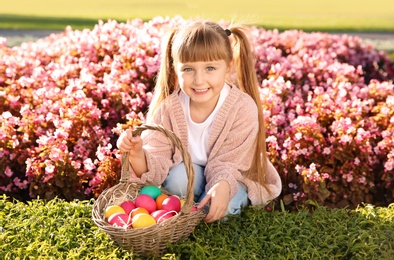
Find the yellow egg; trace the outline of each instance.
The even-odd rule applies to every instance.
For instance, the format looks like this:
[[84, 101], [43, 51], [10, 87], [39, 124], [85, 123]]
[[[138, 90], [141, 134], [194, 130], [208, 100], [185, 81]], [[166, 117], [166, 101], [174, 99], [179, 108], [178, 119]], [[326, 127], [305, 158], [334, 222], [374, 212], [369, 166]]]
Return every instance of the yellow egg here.
[[145, 213], [141, 213], [136, 215], [132, 218], [132, 224], [133, 228], [142, 228], [151, 226], [157, 223], [153, 216], [150, 215]]
[[112, 215], [116, 213], [125, 213], [125, 210], [121, 207], [118, 205], [111, 205], [107, 207], [106, 208], [104, 212], [104, 214], [107, 219]]
[[183, 207], [186, 201], [187, 200], [182, 199], [180, 200], [181, 204], [181, 207]]

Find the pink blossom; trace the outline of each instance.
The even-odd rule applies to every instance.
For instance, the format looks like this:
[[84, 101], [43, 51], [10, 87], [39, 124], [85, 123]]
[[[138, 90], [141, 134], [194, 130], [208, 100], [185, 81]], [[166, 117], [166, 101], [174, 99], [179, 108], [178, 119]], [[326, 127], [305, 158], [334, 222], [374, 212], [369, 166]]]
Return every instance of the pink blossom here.
[[302, 136], [302, 133], [299, 133], [299, 132], [295, 134], [295, 140], [301, 140]]
[[347, 143], [352, 143], [350, 142], [354, 139], [350, 136], [348, 135], [342, 135], [340, 139], [340, 143], [343, 145], [345, 145]]
[[6, 111], [2, 113], [2, 117], [6, 120], [10, 119], [11, 117], [12, 119], [12, 114], [8, 111]]
[[4, 186], [0, 186], [0, 190], [2, 190], [6, 192], [10, 192], [13, 186], [13, 183], [9, 183], [8, 185]]
[[46, 164], [45, 171], [47, 174], [52, 174], [54, 172], [55, 168], [54, 164], [53, 166], [52, 163], [50, 161], [46, 161], [45, 164]]
[[71, 162], [71, 167], [72, 165], [75, 169], [79, 169], [81, 166], [81, 162], [77, 160]]
[[52, 147], [50, 151], [50, 159], [51, 159], [55, 161], [57, 161], [62, 160], [63, 156], [63, 151], [57, 147]]
[[96, 168], [94, 164], [93, 163], [91, 158], [88, 158], [83, 161], [84, 167], [85, 170], [90, 171], [94, 170]]
[[13, 181], [16, 186], [20, 189], [22, 189], [22, 190], [27, 188], [29, 183], [27, 180], [25, 180], [21, 181], [17, 176]]
[[7, 177], [11, 177], [13, 175], [13, 171], [7, 166], [6, 167], [4, 173]]
[[361, 162], [359, 158], [356, 157], [354, 160], [354, 164], [358, 166], [359, 164], [360, 166], [360, 162]]
[[289, 183], [288, 185], [290, 189], [291, 188], [297, 189], [297, 185], [293, 183]]
[[350, 173], [346, 174], [343, 174], [342, 176], [347, 182], [351, 182], [353, 179], [353, 175]]

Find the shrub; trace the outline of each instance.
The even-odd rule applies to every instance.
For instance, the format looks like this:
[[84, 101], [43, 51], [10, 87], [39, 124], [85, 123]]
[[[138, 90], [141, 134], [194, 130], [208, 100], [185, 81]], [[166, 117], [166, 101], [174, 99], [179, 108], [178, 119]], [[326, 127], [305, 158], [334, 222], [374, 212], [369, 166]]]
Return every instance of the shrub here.
[[[7, 49], [5, 39], [0, 40], [0, 116], [1, 120], [0, 145], [0, 189], [2, 193], [26, 199], [40, 197], [50, 199], [57, 197], [69, 200], [95, 198], [104, 189], [117, 183], [119, 176], [119, 155], [115, 143], [121, 129], [144, 122], [147, 108], [150, 102], [159, 63], [161, 37], [168, 27], [186, 22], [181, 17], [167, 18], [156, 17], [146, 23], [138, 19], [124, 23], [100, 21], [93, 30], [73, 30], [69, 27], [62, 33]], [[323, 205], [356, 207], [362, 201], [386, 206], [393, 201], [394, 152], [393, 131], [393, 91], [394, 65], [384, 52], [378, 52], [358, 38], [345, 35], [337, 36], [324, 33], [308, 33], [293, 30], [282, 32], [251, 27], [253, 40], [256, 47], [256, 68], [261, 85], [261, 98], [267, 125], [267, 145], [270, 158], [282, 176], [283, 190], [281, 197], [290, 208], [311, 199]]]

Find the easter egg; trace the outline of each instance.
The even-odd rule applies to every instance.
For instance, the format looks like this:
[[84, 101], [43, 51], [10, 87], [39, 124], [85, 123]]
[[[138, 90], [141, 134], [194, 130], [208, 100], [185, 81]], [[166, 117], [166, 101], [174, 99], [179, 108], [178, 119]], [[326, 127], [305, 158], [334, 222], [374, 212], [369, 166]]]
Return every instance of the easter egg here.
[[152, 185], [146, 185], [140, 190], [140, 194], [144, 194], [148, 195], [154, 199], [155, 200], [162, 192], [159, 187]]
[[140, 194], [136, 197], [135, 202], [134, 202], [136, 207], [142, 207], [144, 208], [150, 213], [156, 210], [156, 203], [154, 199], [150, 196], [146, 194]]
[[199, 209], [195, 206], [192, 206], [191, 211], [193, 212], [197, 212], [198, 210]]
[[180, 200], [177, 196], [173, 196], [173, 195], [165, 199], [164, 200], [162, 204], [162, 209], [164, 209], [170, 211], [174, 211], [179, 212], [181, 208], [181, 204]]
[[135, 206], [134, 202], [130, 201], [124, 201], [120, 206], [124, 209], [126, 214], [130, 214], [131, 211], [137, 207]]
[[130, 216], [133, 217], [136, 215], [141, 213], [150, 214], [146, 209], [141, 207], [138, 207], [134, 209], [130, 212]]
[[156, 221], [151, 215], [143, 213], [142, 213], [135, 215], [132, 219], [132, 227], [135, 228], [142, 228], [151, 226], [157, 223], [156, 222]]
[[164, 200], [165, 199], [168, 197], [169, 197], [169, 196], [165, 194], [162, 194], [158, 196], [155, 201], [156, 201], [156, 205], [157, 209], [162, 209], [162, 203]]
[[104, 214], [107, 219], [112, 215], [116, 213], [125, 213], [125, 211], [121, 206], [117, 205], [111, 205], [107, 207], [106, 208], [104, 212]]
[[116, 214], [112, 214], [108, 219], [108, 223], [112, 225], [117, 227], [130, 228], [131, 226], [131, 219], [130, 219], [128, 214], [124, 213], [114, 213]]
[[170, 211], [161, 209], [162, 210], [157, 210], [151, 213], [151, 216], [155, 219], [157, 223], [160, 223], [172, 217], [176, 214], [174, 211]]

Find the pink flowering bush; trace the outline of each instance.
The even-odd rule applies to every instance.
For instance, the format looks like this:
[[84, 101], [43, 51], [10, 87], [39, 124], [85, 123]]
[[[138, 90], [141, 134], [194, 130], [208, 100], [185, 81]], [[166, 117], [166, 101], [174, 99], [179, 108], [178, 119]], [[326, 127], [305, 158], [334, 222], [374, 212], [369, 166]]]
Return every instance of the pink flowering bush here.
[[[123, 24], [115, 21], [100, 22], [91, 30], [78, 31], [67, 28], [63, 33], [11, 48], [6, 47], [6, 39], [0, 38], [0, 192], [23, 199], [60, 197], [69, 200], [95, 198], [106, 188], [118, 183], [120, 175], [120, 156], [115, 144], [121, 130], [144, 122], [160, 60], [160, 41], [167, 28], [186, 22], [181, 17], [167, 18], [156, 17], [146, 23], [136, 19]], [[261, 86], [261, 98], [267, 125], [267, 146], [269, 157], [282, 176], [283, 190], [281, 197], [289, 209], [310, 199], [327, 206], [355, 206], [361, 202], [385, 204], [393, 202], [394, 154], [394, 91], [393, 86], [394, 66], [385, 53], [376, 50], [355, 37], [293, 31], [281, 32], [252, 27], [252, 34], [256, 55], [256, 68]]]
[[392, 127], [394, 120], [392, 106], [394, 92], [392, 79], [394, 79], [393, 64], [384, 54], [375, 50], [369, 46], [364, 46], [359, 38], [345, 36], [334, 36], [322, 33], [307, 33], [292, 31], [282, 33], [255, 29], [258, 60], [257, 65], [258, 74], [262, 82], [261, 95], [266, 115], [268, 130], [267, 139], [268, 149], [275, 165], [282, 175], [283, 185], [283, 199], [286, 205], [295, 205], [311, 198], [329, 206], [355, 206], [362, 202], [385, 204], [393, 201], [393, 137]]
[[119, 24], [115, 21], [101, 22], [92, 30], [74, 31], [68, 28], [63, 33], [10, 49], [3, 44], [1, 48], [0, 73], [0, 98], [2, 105], [0, 109], [1, 126], [0, 167], [0, 190], [11, 195], [24, 193], [25, 197], [42, 197], [50, 199], [56, 196], [68, 199], [78, 198], [82, 199], [97, 195], [106, 187], [114, 185], [119, 178], [118, 154], [114, 144], [122, 124], [127, 125], [144, 119], [143, 113], [150, 101], [154, 78], [158, 65], [159, 38], [162, 33], [158, 27], [164, 27], [164, 21], [160, 20], [145, 24], [138, 19], [126, 24]]

